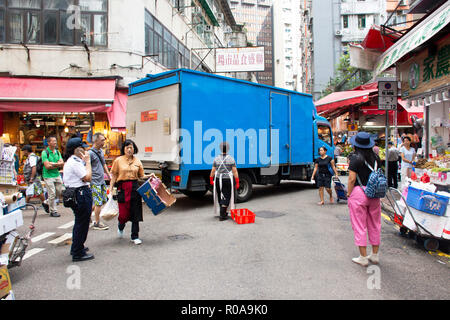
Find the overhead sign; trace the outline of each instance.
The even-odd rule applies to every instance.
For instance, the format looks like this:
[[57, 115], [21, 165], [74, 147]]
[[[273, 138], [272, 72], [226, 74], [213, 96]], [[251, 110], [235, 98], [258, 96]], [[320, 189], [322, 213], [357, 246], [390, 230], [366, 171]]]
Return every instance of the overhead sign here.
[[378, 83], [378, 110], [396, 110], [398, 101], [397, 92], [398, 92], [397, 87], [398, 89], [397, 81], [395, 80], [390, 81], [380, 80]]
[[246, 47], [242, 48], [220, 48], [216, 49], [216, 73], [229, 72], [240, 72], [261, 71], [265, 71], [264, 47]]
[[436, 51], [432, 55], [427, 48], [417, 53], [405, 62], [398, 64], [397, 72], [401, 81], [402, 94], [402, 98], [408, 99], [429, 92], [437, 88], [444, 87], [450, 83], [449, 74], [450, 76], [450, 35], [447, 35], [446, 37], [436, 42]]
[[398, 61], [409, 52], [418, 47], [430, 39], [447, 25], [450, 21], [450, 1], [447, 1], [447, 3], [443, 4], [439, 9], [428, 17], [393, 45], [378, 58], [374, 72], [376, 76]]

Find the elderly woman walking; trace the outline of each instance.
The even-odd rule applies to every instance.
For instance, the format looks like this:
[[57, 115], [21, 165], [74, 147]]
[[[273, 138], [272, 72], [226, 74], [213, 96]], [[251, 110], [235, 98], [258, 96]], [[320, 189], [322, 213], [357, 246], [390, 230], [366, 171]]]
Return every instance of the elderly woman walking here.
[[[215, 158], [210, 176], [210, 184], [213, 185], [214, 205], [216, 214], [218, 214], [219, 208], [220, 205], [220, 222], [228, 219], [227, 209], [230, 207], [234, 210], [234, 187], [239, 190], [239, 178], [235, 161], [232, 156], [228, 155], [229, 149], [229, 145], [226, 141], [220, 144], [220, 149], [222, 153]], [[235, 183], [234, 185], [233, 177], [234, 177]]]
[[119, 207], [118, 228], [118, 234], [121, 239], [123, 236], [123, 231], [127, 222], [132, 222], [131, 233], [131, 241], [139, 246], [142, 242], [139, 238], [139, 222], [143, 221], [142, 206], [142, 199], [140, 195], [137, 191], [139, 187], [138, 180], [149, 178], [144, 175], [143, 165], [140, 160], [133, 155], [138, 154], [138, 149], [135, 143], [131, 140], [127, 139], [124, 143], [121, 152], [121, 156], [115, 159], [111, 168], [110, 195], [115, 185], [117, 186], [117, 198]]
[[[351, 143], [354, 147], [355, 151], [350, 157], [348, 187], [348, 206], [350, 214], [352, 227], [354, 232], [354, 243], [359, 249], [360, 256], [352, 259], [352, 261], [363, 266], [368, 266], [369, 261], [375, 264], [379, 262], [378, 254], [381, 235], [381, 203], [379, 198], [368, 198], [364, 191], [372, 171], [371, 168], [375, 170], [381, 167], [381, 160], [372, 149], [375, 143], [368, 133], [360, 131], [357, 135], [352, 137]], [[372, 253], [369, 257], [367, 253], [367, 233], [372, 247]]]

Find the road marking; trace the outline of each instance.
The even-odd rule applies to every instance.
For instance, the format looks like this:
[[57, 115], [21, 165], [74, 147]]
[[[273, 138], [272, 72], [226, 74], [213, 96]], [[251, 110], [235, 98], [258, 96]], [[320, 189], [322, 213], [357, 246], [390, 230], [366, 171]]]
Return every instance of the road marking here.
[[25, 260], [30, 257], [45, 250], [44, 248], [34, 248], [32, 249], [27, 251], [23, 257], [22, 260]]
[[31, 242], [34, 243], [38, 242], [55, 234], [54, 232], [47, 232], [43, 234], [42, 234], [31, 239]]
[[48, 242], [50, 244], [58, 244], [63, 242], [67, 240], [72, 238], [72, 234], [71, 233], [67, 233], [53, 240]]
[[60, 229], [67, 229], [73, 227], [74, 223], [74, 221], [72, 221], [70, 222], [65, 224], [57, 228]]

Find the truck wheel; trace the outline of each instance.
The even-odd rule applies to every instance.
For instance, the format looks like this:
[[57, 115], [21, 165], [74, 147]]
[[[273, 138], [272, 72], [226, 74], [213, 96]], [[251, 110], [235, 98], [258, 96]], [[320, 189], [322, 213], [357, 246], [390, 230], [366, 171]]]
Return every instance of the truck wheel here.
[[239, 175], [240, 186], [238, 190], [237, 191], [236, 199], [237, 203], [240, 203], [248, 201], [252, 195], [253, 188], [252, 185], [252, 181], [249, 175], [244, 173]]
[[209, 190], [206, 190], [202, 191], [183, 191], [182, 193], [191, 198], [196, 199], [202, 198], [207, 192]]

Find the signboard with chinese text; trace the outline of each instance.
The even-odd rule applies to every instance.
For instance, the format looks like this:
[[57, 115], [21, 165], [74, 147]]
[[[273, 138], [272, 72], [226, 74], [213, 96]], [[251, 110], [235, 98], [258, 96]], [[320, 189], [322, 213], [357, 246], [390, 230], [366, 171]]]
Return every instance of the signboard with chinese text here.
[[261, 71], [265, 71], [264, 47], [247, 47], [243, 48], [220, 48], [216, 49], [216, 73], [227, 72], [240, 72]]
[[154, 121], [158, 120], [157, 119], [158, 110], [152, 110], [150, 111], [141, 112], [141, 122]]
[[378, 110], [396, 110], [398, 101], [397, 93], [398, 91], [398, 85], [396, 80], [391, 81], [383, 80], [378, 80]]
[[402, 93], [402, 99], [414, 97], [433, 90], [433, 89], [448, 85], [450, 82], [449, 70], [450, 64], [450, 35], [448, 35], [436, 43], [436, 49], [435, 53], [430, 55], [428, 47], [419, 52], [410, 59], [403, 63], [398, 63], [398, 77], [401, 81]]

